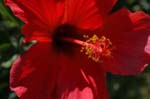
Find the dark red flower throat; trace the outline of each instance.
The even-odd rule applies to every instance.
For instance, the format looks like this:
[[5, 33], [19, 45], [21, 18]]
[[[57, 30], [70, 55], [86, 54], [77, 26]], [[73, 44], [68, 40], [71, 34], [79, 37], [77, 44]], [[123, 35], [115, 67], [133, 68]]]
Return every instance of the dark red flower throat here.
[[52, 39], [55, 50], [59, 52], [72, 53], [73, 53], [74, 46], [75, 48], [77, 45], [75, 43], [69, 42], [63, 39], [65, 38], [69, 38], [80, 39], [81, 38], [77, 31], [77, 30], [74, 26], [67, 24], [63, 24], [59, 26], [55, 29], [53, 36], [52, 34]]

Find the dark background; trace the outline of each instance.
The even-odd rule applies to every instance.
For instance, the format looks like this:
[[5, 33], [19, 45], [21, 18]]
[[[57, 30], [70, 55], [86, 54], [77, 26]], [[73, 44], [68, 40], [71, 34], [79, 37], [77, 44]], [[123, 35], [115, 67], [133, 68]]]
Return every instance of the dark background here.
[[[29, 45], [22, 45], [22, 37], [20, 29], [23, 24], [22, 22], [13, 16], [11, 11], [4, 5], [3, 0], [0, 0], [0, 99], [17, 99], [15, 93], [11, 92], [9, 88], [9, 71], [11, 67], [11, 64], [15, 58], [25, 50], [27, 49]], [[135, 76], [121, 76], [108, 74], [107, 78], [108, 80], [108, 88], [110, 92], [111, 98], [109, 99], [150, 99], [150, 69], [147, 68], [142, 74]], [[150, 14], [150, 0], [119, 0], [119, 1], [116, 5], [112, 11], [113, 12], [125, 6], [129, 8], [129, 9], [133, 11], [142, 10], [145, 12]]]

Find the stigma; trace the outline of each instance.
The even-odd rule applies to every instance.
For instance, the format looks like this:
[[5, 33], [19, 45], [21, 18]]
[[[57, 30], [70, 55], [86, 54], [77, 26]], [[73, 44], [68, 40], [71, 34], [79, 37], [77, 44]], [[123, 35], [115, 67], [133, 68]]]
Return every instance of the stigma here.
[[97, 35], [94, 34], [90, 39], [89, 36], [85, 35], [83, 37], [87, 39], [81, 49], [80, 52], [84, 52], [88, 57], [89, 58], [96, 62], [102, 62], [104, 58], [112, 57], [112, 48], [113, 50], [112, 45], [112, 43], [109, 39], [104, 36], [103, 35], [100, 39]]

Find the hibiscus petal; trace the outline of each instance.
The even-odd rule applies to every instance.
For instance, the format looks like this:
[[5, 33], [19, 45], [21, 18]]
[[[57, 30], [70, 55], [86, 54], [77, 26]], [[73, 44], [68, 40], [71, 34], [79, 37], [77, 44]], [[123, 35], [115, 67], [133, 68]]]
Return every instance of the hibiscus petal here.
[[5, 0], [6, 5], [7, 5], [11, 8], [15, 15], [16, 16], [21, 19], [21, 20], [27, 24], [32, 24], [31, 26], [35, 28], [36, 27], [37, 29], [40, 28], [48, 29], [55, 25], [60, 21], [63, 10], [63, 5], [61, 1], [59, 0], [55, 1], [57, 0], [37, 0], [39, 1], [35, 0]]
[[50, 46], [49, 47], [50, 43], [37, 43], [37, 44], [33, 46], [27, 51], [23, 54], [13, 63], [10, 74], [10, 84], [11, 90], [15, 91], [17, 95], [18, 96], [22, 99], [51, 99], [55, 98], [53, 96], [55, 84], [57, 76], [56, 74], [57, 74], [59, 69], [58, 68], [56, 55], [53, 53], [51, 53], [52, 50]]
[[88, 29], [92, 30], [96, 29], [101, 26], [102, 26], [103, 22], [103, 18], [105, 18], [108, 14], [111, 9], [116, 2], [116, 0], [65, 0], [65, 6], [64, 19], [64, 23], [70, 23], [78, 27], [79, 28], [84, 29]]
[[150, 55], [150, 37], [149, 35], [146, 46], [145, 47], [145, 52]]
[[[144, 50], [146, 45], [148, 38], [148, 37], [150, 34], [150, 29], [147, 29], [149, 24], [150, 24], [150, 17], [144, 13], [139, 11], [139, 12], [132, 13], [126, 10], [127, 9], [123, 9], [113, 15], [108, 19], [108, 23], [106, 23], [106, 26], [104, 30], [102, 31], [107, 34], [103, 34], [110, 39], [114, 47], [113, 54], [113, 59], [108, 61], [105, 64], [104, 68], [105, 68], [110, 72], [115, 73], [113, 74], [129, 75], [136, 74], [143, 71], [146, 66], [147, 63], [150, 63], [150, 57], [147, 57], [145, 54]], [[147, 48], [149, 48], [149, 45], [147, 45]]]
[[65, 55], [67, 54], [62, 54], [59, 56], [61, 65], [60, 71], [58, 75], [59, 75], [57, 79], [57, 88], [56, 90], [58, 99], [98, 99], [96, 98], [104, 99], [108, 99], [108, 94], [106, 84], [106, 72], [101, 68], [94, 62], [89, 59], [77, 50], [76, 51], [77, 53], [70, 56]]

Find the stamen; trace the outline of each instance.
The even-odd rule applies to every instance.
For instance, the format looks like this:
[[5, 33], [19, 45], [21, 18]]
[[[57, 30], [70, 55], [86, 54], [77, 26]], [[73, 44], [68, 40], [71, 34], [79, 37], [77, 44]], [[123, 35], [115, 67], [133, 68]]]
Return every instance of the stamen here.
[[112, 45], [111, 41], [104, 36], [103, 35], [100, 39], [97, 35], [93, 35], [90, 39], [87, 35], [83, 35], [83, 37], [87, 39], [86, 41], [82, 41], [77, 39], [69, 38], [65, 37], [67, 38], [62, 38], [61, 40], [72, 43], [77, 44], [82, 46], [80, 52], [85, 52], [85, 53], [88, 57], [89, 58], [96, 62], [102, 62], [104, 57], [111, 57], [112, 55]]
[[85, 51], [85, 54], [89, 56], [88, 57], [92, 59], [93, 61], [98, 62], [102, 62], [103, 57], [111, 57], [112, 45], [112, 44], [109, 39], [108, 39], [104, 36], [103, 35], [100, 39], [97, 35], [93, 35], [92, 37], [87, 40], [86, 41], [87, 44], [81, 48], [81, 52]]

